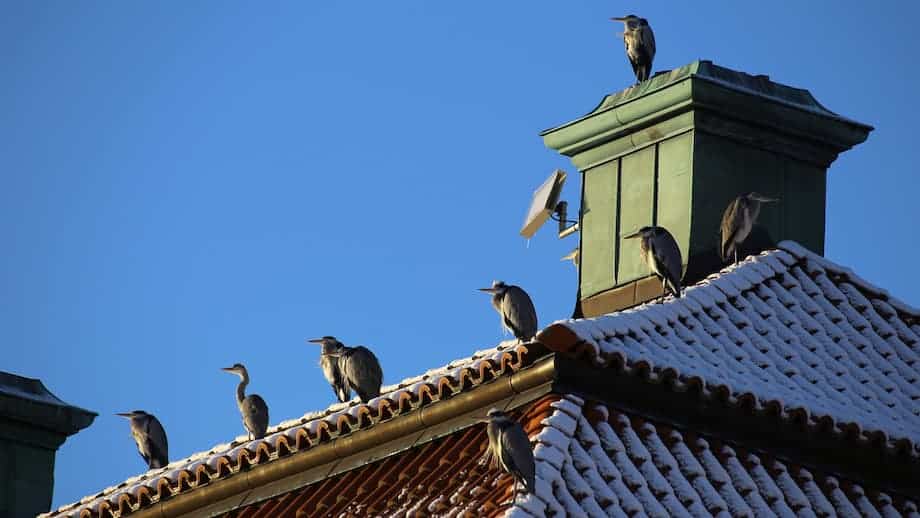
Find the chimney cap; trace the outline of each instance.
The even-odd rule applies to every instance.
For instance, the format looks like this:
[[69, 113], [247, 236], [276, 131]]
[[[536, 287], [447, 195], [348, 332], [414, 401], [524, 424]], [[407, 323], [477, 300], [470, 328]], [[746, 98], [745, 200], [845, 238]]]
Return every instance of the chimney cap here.
[[[739, 117], [765, 122], [761, 117], [765, 106], [773, 106], [780, 120], [772, 121], [785, 128], [790, 124], [801, 126], [808, 133], [816, 131], [823, 134], [820, 138], [842, 151], [864, 141], [872, 126], [841, 116], [820, 104], [808, 90], [793, 87], [772, 81], [765, 75], [753, 75], [719, 66], [707, 60], [700, 60], [669, 71], [660, 72], [650, 79], [605, 97], [591, 112], [577, 119], [544, 131], [540, 134], [548, 146], [568, 156], [599, 143], [583, 138], [589, 135], [601, 135], [610, 140], [625, 132], [632, 132], [650, 120], [663, 117], [668, 113], [694, 109], [725, 109]], [[719, 103], [734, 103], [722, 107]], [[734, 94], [734, 97], [726, 97], [725, 93]], [[588, 125], [582, 124], [589, 120], [593, 122]]]
[[97, 413], [68, 404], [49, 391], [40, 380], [21, 376], [6, 372], [0, 372], [0, 416], [26, 422], [43, 429], [68, 436], [74, 434], [92, 423]]

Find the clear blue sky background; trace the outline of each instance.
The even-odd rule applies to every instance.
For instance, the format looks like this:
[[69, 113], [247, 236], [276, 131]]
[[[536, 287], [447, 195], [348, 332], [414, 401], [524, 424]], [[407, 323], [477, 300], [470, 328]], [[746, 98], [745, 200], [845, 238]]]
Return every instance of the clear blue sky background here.
[[[920, 78], [916, 65], [918, 2], [804, 1], [800, 2], [459, 2], [278, 2], [267, 7], [231, 2], [0, 2], [0, 341], [4, 351], [1, 369], [40, 379], [61, 399], [100, 412], [94, 425], [66, 442], [57, 456], [54, 506], [70, 502], [143, 471], [125, 422], [111, 413], [140, 407], [158, 415], [168, 431], [173, 459], [225, 442], [243, 432], [233, 398], [235, 379], [217, 369], [240, 360], [250, 367], [254, 389], [269, 401], [273, 423], [323, 408], [334, 399], [316, 364], [318, 351], [302, 339], [325, 334], [372, 346], [380, 355], [388, 384], [493, 345], [502, 338], [497, 317], [478, 288], [498, 277], [527, 287], [536, 302], [542, 323], [569, 316], [574, 303], [575, 269], [558, 260], [575, 246], [575, 237], [561, 243], [545, 228], [528, 246], [517, 234], [532, 190], [556, 166], [575, 172], [566, 159], [545, 148], [537, 132], [585, 114], [606, 95], [633, 83], [611, 16], [635, 11], [651, 20], [659, 46], [656, 69], [674, 68], [700, 58], [811, 90], [828, 108], [877, 127], [866, 143], [838, 158], [828, 177], [827, 255], [914, 305], [920, 305], [920, 279], [913, 272], [917, 254], [916, 119]], [[577, 206], [578, 176], [571, 174], [565, 196]]]

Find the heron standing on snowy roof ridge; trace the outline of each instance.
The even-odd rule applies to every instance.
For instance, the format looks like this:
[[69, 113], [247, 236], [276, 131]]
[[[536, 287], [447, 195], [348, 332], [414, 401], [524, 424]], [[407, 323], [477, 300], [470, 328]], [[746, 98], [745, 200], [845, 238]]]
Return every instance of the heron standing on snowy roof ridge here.
[[513, 285], [508, 285], [502, 281], [494, 281], [490, 288], [480, 288], [478, 290], [492, 294], [492, 305], [501, 317], [503, 326], [510, 331], [518, 340], [525, 341], [531, 340], [536, 334], [538, 329], [537, 315], [532, 301], [528, 294], [520, 287]]
[[611, 20], [625, 23], [623, 37], [627, 56], [638, 82], [646, 81], [651, 76], [652, 64], [656, 51], [656, 46], [653, 32], [646, 19], [631, 14], [626, 16], [611, 18]]
[[244, 426], [248, 432], [251, 440], [264, 437], [268, 428], [269, 416], [267, 404], [262, 397], [256, 394], [245, 395], [245, 389], [250, 380], [248, 372], [244, 365], [239, 362], [230, 367], [220, 369], [240, 376], [240, 382], [237, 387], [236, 394], [237, 403], [241, 414]]
[[756, 192], [749, 192], [734, 199], [724, 211], [721, 223], [721, 233], [720, 256], [724, 264], [732, 260], [737, 264], [739, 260], [739, 249], [741, 245], [749, 235], [760, 212], [762, 203], [778, 202], [778, 199], [768, 197]]
[[367, 403], [372, 399], [379, 396], [383, 378], [382, 368], [376, 356], [365, 346], [347, 347], [333, 336], [325, 336], [321, 338], [307, 340], [308, 342], [322, 345], [320, 365], [326, 378], [340, 402], [347, 402], [351, 397], [351, 392], [353, 388], [363, 403]]
[[513, 498], [517, 493], [517, 486], [520, 482], [528, 494], [535, 494], [535, 462], [532, 447], [529, 439], [521, 424], [514, 420], [506, 413], [493, 407], [487, 414], [487, 418], [482, 421], [487, 423], [487, 434], [489, 443], [488, 454], [505, 471], [512, 475], [514, 479]]
[[640, 253], [643, 260], [648, 266], [650, 270], [662, 280], [662, 299], [668, 290], [676, 299], [681, 297], [682, 258], [680, 250], [674, 238], [665, 228], [656, 226], [646, 226], [631, 234], [624, 236], [625, 239], [640, 238]]
[[138, 452], [147, 464], [149, 469], [164, 468], [168, 463], [168, 443], [165, 431], [161, 424], [155, 416], [142, 410], [135, 410], [130, 412], [115, 414], [129, 419], [130, 430], [137, 446]]

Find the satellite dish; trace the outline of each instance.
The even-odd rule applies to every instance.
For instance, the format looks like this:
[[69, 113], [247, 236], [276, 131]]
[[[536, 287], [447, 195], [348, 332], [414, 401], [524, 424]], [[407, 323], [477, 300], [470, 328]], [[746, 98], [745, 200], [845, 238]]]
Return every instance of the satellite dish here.
[[546, 221], [554, 211], [560, 194], [566, 178], [566, 172], [557, 169], [547, 179], [534, 193], [524, 224], [519, 233], [527, 239], [531, 238], [535, 233]]

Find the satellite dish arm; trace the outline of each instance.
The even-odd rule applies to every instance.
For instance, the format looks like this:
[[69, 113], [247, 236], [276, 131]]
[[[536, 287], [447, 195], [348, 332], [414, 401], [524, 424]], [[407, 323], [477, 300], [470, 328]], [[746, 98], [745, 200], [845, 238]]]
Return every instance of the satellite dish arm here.
[[558, 236], [560, 239], [564, 238], [573, 233], [578, 231], [578, 221], [567, 220], [567, 201], [559, 201], [555, 207], [554, 214], [550, 217], [558, 222]]

